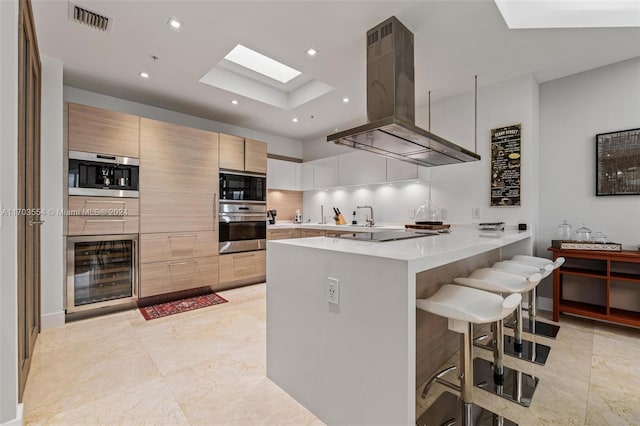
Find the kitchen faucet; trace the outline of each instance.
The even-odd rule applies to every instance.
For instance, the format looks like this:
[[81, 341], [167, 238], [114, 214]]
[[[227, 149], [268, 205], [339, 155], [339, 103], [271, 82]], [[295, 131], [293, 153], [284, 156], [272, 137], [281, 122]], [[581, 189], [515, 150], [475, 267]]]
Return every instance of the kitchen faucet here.
[[357, 209], [363, 209], [367, 208], [370, 209], [371, 215], [371, 219], [367, 218], [369, 217], [365, 215], [366, 219], [365, 218], [366, 224], [365, 226], [371, 227], [372, 226], [375, 224], [374, 219], [373, 207], [371, 206], [366, 205], [364, 206], [357, 206]]

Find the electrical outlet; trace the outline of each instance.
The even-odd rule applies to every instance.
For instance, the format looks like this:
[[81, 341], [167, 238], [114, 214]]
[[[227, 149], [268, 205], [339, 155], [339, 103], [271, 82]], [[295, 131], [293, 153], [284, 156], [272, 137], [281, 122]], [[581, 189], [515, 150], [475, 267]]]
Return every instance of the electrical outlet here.
[[335, 278], [327, 277], [327, 302], [338, 305], [339, 303], [339, 280]]
[[472, 218], [477, 219], [481, 218], [480, 217], [480, 209], [479, 207], [476, 207], [472, 208]]

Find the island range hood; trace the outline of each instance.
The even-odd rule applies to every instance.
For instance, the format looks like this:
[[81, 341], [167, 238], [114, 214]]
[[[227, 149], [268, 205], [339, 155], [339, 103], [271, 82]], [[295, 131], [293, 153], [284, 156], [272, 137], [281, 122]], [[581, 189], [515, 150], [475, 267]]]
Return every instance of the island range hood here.
[[415, 125], [414, 49], [413, 35], [396, 17], [391, 17], [367, 32], [367, 114], [369, 123], [361, 126], [327, 136], [327, 141], [383, 155], [392, 158], [428, 167], [481, 160], [479, 155]]

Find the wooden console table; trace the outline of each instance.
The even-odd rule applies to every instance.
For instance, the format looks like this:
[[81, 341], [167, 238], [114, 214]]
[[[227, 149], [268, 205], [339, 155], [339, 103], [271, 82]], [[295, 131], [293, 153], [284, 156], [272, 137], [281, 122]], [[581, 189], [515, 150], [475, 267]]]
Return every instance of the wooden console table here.
[[[548, 250], [552, 252], [554, 260], [562, 255], [566, 260], [565, 264], [553, 272], [553, 321], [559, 321], [559, 314], [563, 312], [633, 326], [640, 327], [640, 312], [616, 308], [611, 306], [611, 293], [616, 290], [616, 285], [624, 282], [637, 284], [635, 300], [640, 300], [640, 253], [635, 251], [611, 252], [607, 251], [571, 250], [563, 250], [550, 247]], [[563, 299], [563, 278], [566, 276], [589, 278], [600, 280], [604, 288], [605, 297], [601, 304], [593, 304]]]

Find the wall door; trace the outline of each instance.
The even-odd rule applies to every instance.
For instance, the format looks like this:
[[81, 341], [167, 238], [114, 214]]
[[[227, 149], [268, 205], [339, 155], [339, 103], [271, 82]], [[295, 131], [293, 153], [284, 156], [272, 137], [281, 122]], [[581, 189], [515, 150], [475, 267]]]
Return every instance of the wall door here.
[[30, 366], [36, 339], [40, 329], [40, 226], [43, 222], [39, 214], [40, 204], [40, 97], [41, 67], [37, 45], [30, 0], [19, 0], [19, 23], [18, 132], [18, 208], [25, 213], [18, 217], [18, 350], [19, 400], [21, 401]]

